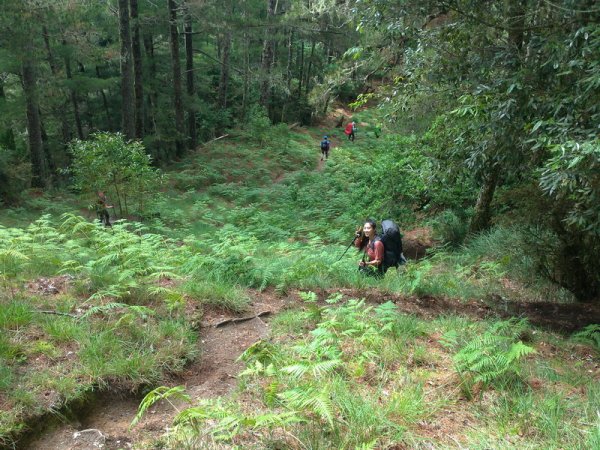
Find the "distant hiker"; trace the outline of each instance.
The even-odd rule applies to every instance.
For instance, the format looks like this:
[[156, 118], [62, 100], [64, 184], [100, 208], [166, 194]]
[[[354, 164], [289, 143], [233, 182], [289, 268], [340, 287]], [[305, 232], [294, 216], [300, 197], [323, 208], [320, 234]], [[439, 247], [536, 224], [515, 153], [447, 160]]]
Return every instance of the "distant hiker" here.
[[330, 147], [330, 142], [328, 138], [328, 136], [324, 136], [323, 139], [320, 144], [321, 151], [322, 155], [321, 160], [322, 162], [324, 158], [328, 160], [328, 156]]
[[379, 138], [382, 133], [382, 124], [378, 122], [374, 127], [373, 130], [376, 138]]
[[359, 272], [369, 276], [382, 277], [384, 274], [383, 262], [385, 249], [382, 240], [377, 236], [376, 229], [376, 221], [368, 219], [361, 229], [357, 230], [355, 237], [355, 245], [359, 250], [364, 252], [362, 259], [359, 263]]
[[109, 204], [108, 200], [104, 192], [98, 190], [97, 195], [96, 210], [97, 216], [101, 223], [106, 226], [110, 227], [112, 226], [110, 222], [110, 216], [108, 210], [109, 208], [113, 208], [113, 206]]
[[348, 123], [344, 131], [350, 141], [354, 142], [355, 138], [355, 133], [357, 129], [356, 124], [353, 120], [352, 122]]

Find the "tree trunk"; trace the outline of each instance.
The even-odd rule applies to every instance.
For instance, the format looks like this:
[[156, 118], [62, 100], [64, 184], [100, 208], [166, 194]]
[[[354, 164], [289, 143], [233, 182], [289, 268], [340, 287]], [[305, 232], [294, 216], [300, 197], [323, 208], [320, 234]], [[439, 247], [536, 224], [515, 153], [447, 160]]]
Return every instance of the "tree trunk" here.
[[300, 54], [298, 59], [297, 57], [297, 62], [299, 59], [299, 74], [298, 78], [299, 82], [298, 89], [298, 96], [301, 96], [304, 73], [304, 46], [305, 48], [304, 40], [302, 40], [301, 43]]
[[274, 50], [274, 43], [272, 36], [273, 31], [271, 26], [274, 15], [275, 14], [276, 0], [267, 0], [267, 21], [268, 25], [265, 31], [265, 35], [263, 44], [262, 59], [261, 66], [263, 79], [260, 90], [260, 104], [267, 108], [268, 108], [270, 101], [270, 95], [271, 91], [270, 86], [270, 76], [273, 63]]
[[[49, 34], [46, 26], [44, 24], [43, 29], [43, 37], [48, 59], [48, 63], [50, 67], [52, 75], [57, 79], [59, 74], [55, 59], [50, 45]], [[64, 108], [68, 102], [66, 97], [63, 105], [63, 110], [58, 111], [58, 115], [61, 125], [61, 133], [63, 141], [65, 147], [71, 139], [71, 134], [66, 115], [64, 113]]]
[[195, 106], [194, 108], [195, 98], [194, 72], [193, 49], [193, 37], [192, 18], [187, 4], [185, 4], [184, 28], [185, 36], [186, 64], [186, 88], [188, 99], [188, 112], [187, 110], [188, 120], [189, 148], [195, 149], [197, 145], [197, 132]]
[[486, 176], [480, 190], [479, 196], [475, 208], [474, 215], [470, 222], [469, 233], [477, 233], [489, 228], [491, 219], [491, 205], [499, 179], [500, 170], [498, 166], [494, 166]]
[[[156, 62], [154, 56], [154, 51], [153, 38], [151, 34], [143, 34], [143, 41], [146, 55], [150, 63], [149, 65], [150, 79], [156, 79], [157, 70], [156, 67]], [[148, 120], [151, 125], [147, 128], [155, 135], [157, 128], [155, 114], [155, 105], [157, 105], [157, 94], [155, 90], [152, 90], [148, 95], [148, 106], [146, 111], [148, 116]]]
[[289, 96], [291, 91], [292, 73], [293, 46], [293, 30], [290, 30], [288, 37], [288, 48], [287, 61], [286, 72], [288, 95]]
[[314, 40], [313, 40], [310, 54], [308, 67], [307, 70], [305, 86], [305, 90], [306, 96], [308, 96], [310, 87], [310, 80], [312, 69], [313, 61], [315, 46], [316, 44]]
[[177, 22], [177, 3], [173, 0], [168, 0], [169, 16], [170, 26], [169, 24], [173, 83], [173, 100], [175, 116], [175, 127], [177, 136], [175, 141], [176, 145], [176, 156], [181, 157], [184, 152], [184, 148], [182, 138], [184, 134], [184, 116], [182, 95], [181, 74], [181, 69], [179, 57], [179, 36]]
[[[113, 130], [111, 117], [110, 113], [107, 98], [103, 88], [99, 92], [100, 96], [102, 97], [102, 101], [104, 110], [106, 117], [108, 129]], [[101, 77], [99, 66], [95, 66], [96, 76], [100, 79]]]
[[227, 97], [229, 77], [229, 64], [231, 41], [231, 32], [227, 31], [223, 36], [222, 45], [222, 58], [221, 73], [219, 87], [219, 104], [222, 109], [225, 109], [227, 106]]
[[[77, 96], [75, 91], [72, 86], [69, 89], [70, 94], [70, 98], [73, 108], [74, 116], [78, 138], [83, 141], [84, 137], [81, 118], [79, 110], [79, 106]], [[67, 53], [65, 59], [65, 66], [66, 76], [68, 80], [72, 81], [72, 75], [70, 57]], [[63, 46], [66, 46], [66, 42], [63, 40]]]
[[22, 63], [22, 81], [26, 104], [28, 143], [32, 168], [32, 178], [31, 183], [32, 187], [41, 188], [48, 186], [49, 182], [49, 177], [47, 163], [44, 155], [38, 99], [36, 74], [31, 57], [33, 50], [30, 42], [28, 48]]
[[143, 74], [142, 57], [140, 41], [140, 27], [138, 13], [138, 0], [130, 0], [130, 12], [132, 23], [132, 52], [133, 60], [134, 82], [134, 103], [135, 137], [139, 139], [143, 138], [144, 134], [144, 113], [143, 108], [144, 104], [143, 91]]
[[131, 49], [131, 39], [129, 19], [129, 4], [128, 0], [118, 0], [119, 14], [119, 31], [121, 44], [120, 59], [121, 85], [122, 114], [121, 119], [121, 129], [127, 140], [135, 138], [135, 119], [134, 104], [133, 81], [133, 67]]

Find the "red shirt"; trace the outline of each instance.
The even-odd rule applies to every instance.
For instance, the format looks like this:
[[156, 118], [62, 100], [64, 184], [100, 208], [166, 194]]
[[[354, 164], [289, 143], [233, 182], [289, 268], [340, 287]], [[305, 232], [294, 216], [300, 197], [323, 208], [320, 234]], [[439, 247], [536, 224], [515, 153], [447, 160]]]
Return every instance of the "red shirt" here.
[[[383, 262], [384, 254], [384, 246], [381, 240], [375, 240], [374, 245], [368, 244], [366, 247], [366, 253], [368, 257], [369, 262], [377, 260], [380, 261], [378, 265]], [[356, 240], [356, 246], [360, 248], [360, 240]]]

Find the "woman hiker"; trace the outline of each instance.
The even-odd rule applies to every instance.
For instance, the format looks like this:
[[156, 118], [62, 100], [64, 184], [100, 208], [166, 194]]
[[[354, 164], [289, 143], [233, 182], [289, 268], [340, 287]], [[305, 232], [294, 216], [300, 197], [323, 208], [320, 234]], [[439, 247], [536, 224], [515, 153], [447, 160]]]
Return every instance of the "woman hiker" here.
[[384, 247], [383, 243], [376, 232], [376, 221], [369, 219], [363, 225], [362, 230], [358, 230], [355, 237], [355, 245], [359, 250], [364, 252], [362, 260], [360, 261], [358, 270], [365, 275], [380, 277], [384, 275], [383, 267], [384, 251]]

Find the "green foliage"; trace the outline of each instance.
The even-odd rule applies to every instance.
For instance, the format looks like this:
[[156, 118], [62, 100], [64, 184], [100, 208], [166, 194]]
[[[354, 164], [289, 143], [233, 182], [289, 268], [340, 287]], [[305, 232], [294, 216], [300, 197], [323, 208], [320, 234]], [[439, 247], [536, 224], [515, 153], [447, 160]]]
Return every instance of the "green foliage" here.
[[190, 396], [186, 394], [183, 386], [178, 386], [170, 388], [162, 386], [152, 390], [147, 394], [146, 394], [139, 407], [136, 415], [132, 421], [130, 428], [134, 427], [144, 415], [149, 408], [159, 401], [165, 399], [170, 401], [170, 399], [190, 401]]
[[450, 210], [443, 211], [443, 213], [436, 217], [433, 226], [436, 236], [440, 238], [442, 242], [449, 245], [450, 247], [457, 248], [462, 245], [467, 235], [468, 229], [468, 223], [466, 215], [461, 211], [457, 212]]
[[138, 141], [126, 142], [122, 134], [96, 133], [90, 140], [86, 141], [75, 140], [70, 146], [73, 159], [70, 171], [73, 175], [76, 187], [84, 193], [93, 195], [94, 203], [96, 191], [110, 192], [109, 197], [114, 199], [119, 207], [120, 215], [129, 214], [129, 207], [135, 208], [139, 214], [142, 214], [159, 186], [160, 180], [159, 172], [151, 166], [151, 157], [145, 153], [144, 147]]
[[572, 335], [572, 339], [577, 342], [581, 342], [592, 346], [596, 351], [600, 352], [600, 325], [596, 324], [592, 324], [587, 326], [580, 331], [577, 332]]
[[520, 360], [536, 351], [531, 347], [525, 345], [519, 338], [527, 326], [527, 322], [523, 320], [512, 319], [507, 321], [500, 321], [496, 323], [480, 336], [472, 340], [457, 353], [454, 358], [456, 369], [463, 379], [464, 392], [470, 397], [472, 393], [473, 386], [477, 383], [482, 383], [485, 388], [492, 384], [499, 385], [510, 381], [512, 376], [520, 376]]

